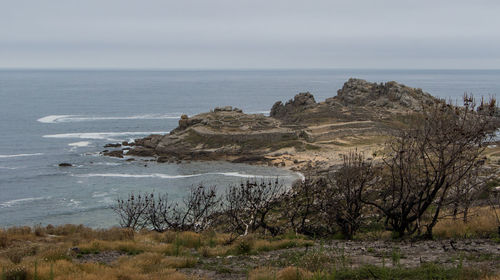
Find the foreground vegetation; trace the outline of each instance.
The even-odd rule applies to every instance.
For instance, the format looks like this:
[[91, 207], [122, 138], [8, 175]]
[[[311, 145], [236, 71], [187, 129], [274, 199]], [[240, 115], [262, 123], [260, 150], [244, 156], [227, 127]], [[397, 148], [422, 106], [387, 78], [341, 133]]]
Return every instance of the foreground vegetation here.
[[[442, 244], [438, 242], [407, 245], [390, 239], [390, 233], [378, 232], [375, 240], [368, 235], [360, 235], [353, 241], [319, 239], [315, 240], [293, 233], [273, 237], [251, 234], [233, 241], [231, 235], [212, 231], [205, 231], [200, 233], [167, 231], [162, 233], [151, 231], [135, 232], [129, 229], [113, 228], [106, 230], [95, 230], [83, 226], [65, 225], [61, 226], [14, 227], [0, 231], [0, 279], [171, 279], [484, 279], [490, 279], [500, 272], [500, 256], [495, 238], [489, 240], [468, 239], [472, 242], [483, 244], [487, 250], [482, 252], [478, 245], [472, 247], [476, 252], [471, 251], [455, 242], [457, 249], [444, 254], [441, 261], [422, 261], [427, 256], [435, 253], [425, 251]], [[442, 227], [455, 229], [454, 236], [466, 236], [471, 233], [457, 221]], [[484, 219], [477, 225], [481, 230], [494, 231], [491, 221]], [[417, 262], [412, 248], [419, 247], [422, 254]]]

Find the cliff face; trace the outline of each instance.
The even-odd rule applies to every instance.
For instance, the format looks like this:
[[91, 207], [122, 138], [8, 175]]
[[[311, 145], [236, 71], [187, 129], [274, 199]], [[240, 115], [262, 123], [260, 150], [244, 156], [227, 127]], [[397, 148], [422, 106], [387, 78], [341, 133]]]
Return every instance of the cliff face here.
[[358, 146], [372, 143], [374, 139], [386, 136], [401, 120], [402, 116], [408, 112], [421, 111], [422, 107], [438, 100], [419, 89], [415, 89], [393, 82], [383, 84], [371, 83], [357, 79], [349, 79], [335, 96], [318, 103], [310, 92], [300, 93], [284, 104], [280, 100], [272, 106], [269, 117], [259, 114], [245, 114], [239, 109], [229, 106], [216, 108], [212, 111], [190, 117], [183, 115], [179, 121], [179, 126], [167, 135], [152, 135], [145, 138], [136, 140], [136, 144], [127, 155], [150, 156], [157, 156], [159, 161], [170, 161], [182, 159], [207, 160], [219, 159], [241, 161], [248, 159], [263, 161], [271, 160], [277, 151], [285, 151], [290, 156], [314, 151], [316, 154], [327, 149], [331, 150], [340, 147]]

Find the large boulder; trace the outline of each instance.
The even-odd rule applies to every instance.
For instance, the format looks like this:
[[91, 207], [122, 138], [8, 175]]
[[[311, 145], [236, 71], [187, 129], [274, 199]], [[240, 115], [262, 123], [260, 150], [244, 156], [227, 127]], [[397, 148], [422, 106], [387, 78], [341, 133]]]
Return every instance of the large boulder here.
[[284, 104], [280, 101], [276, 102], [272, 107], [270, 112], [270, 116], [279, 119], [285, 119], [298, 112], [300, 112], [316, 104], [314, 97], [311, 93], [307, 92], [303, 93], [298, 93], [295, 97]]

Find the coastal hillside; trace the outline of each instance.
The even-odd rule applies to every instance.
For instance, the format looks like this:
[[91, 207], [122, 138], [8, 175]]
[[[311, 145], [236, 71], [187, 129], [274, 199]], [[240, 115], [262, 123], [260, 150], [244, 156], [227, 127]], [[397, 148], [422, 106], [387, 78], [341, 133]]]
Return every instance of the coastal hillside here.
[[106, 155], [122, 157], [124, 152], [129, 156], [154, 156], [160, 162], [175, 162], [181, 160], [222, 160], [283, 166], [298, 170], [313, 166], [328, 165], [339, 160], [339, 154], [355, 147], [370, 154], [380, 146], [395, 129], [406, 125], [406, 119], [409, 112], [419, 112], [426, 106], [433, 104], [438, 99], [423, 91], [394, 82], [379, 84], [357, 79], [349, 79], [338, 92], [336, 96], [331, 97], [322, 102], [317, 102], [311, 92], [300, 93], [285, 103], [278, 101], [272, 106], [269, 116], [261, 114], [246, 114], [239, 109], [230, 106], [218, 107], [211, 111], [193, 116], [182, 115], [178, 127], [166, 135], [152, 135], [135, 141], [135, 146], [127, 152], [119, 150], [107, 151]]

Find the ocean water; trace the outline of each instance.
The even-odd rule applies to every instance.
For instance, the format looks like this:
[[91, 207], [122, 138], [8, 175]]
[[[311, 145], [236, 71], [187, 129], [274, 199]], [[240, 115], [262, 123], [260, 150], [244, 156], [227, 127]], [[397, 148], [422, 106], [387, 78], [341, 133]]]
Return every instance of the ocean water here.
[[[276, 168], [217, 162], [197, 162], [178, 164], [161, 164], [139, 160], [130, 162], [125, 160], [98, 156], [106, 143], [133, 139], [153, 133], [165, 133], [175, 128], [180, 114], [191, 115], [209, 110], [216, 106], [233, 105], [249, 113], [267, 113], [276, 100], [286, 101], [299, 92], [311, 91], [318, 102], [333, 96], [348, 78], [354, 77], [376, 82], [397, 81], [413, 87], [418, 87], [436, 96], [459, 101], [465, 92], [472, 93], [476, 96], [496, 96], [500, 91], [500, 71], [394, 70], [311, 70], [249, 71], [58, 71], [0, 70], [0, 227], [18, 225], [80, 223], [94, 227], [105, 227], [118, 224], [110, 207], [119, 196], [125, 196], [131, 192], [168, 192], [172, 199], [182, 199], [189, 187], [199, 184], [217, 185], [220, 192], [224, 192], [225, 186], [250, 178], [280, 178], [286, 185], [300, 178], [300, 174]], [[70, 162], [75, 167], [65, 168], [57, 166], [62, 162]]]

